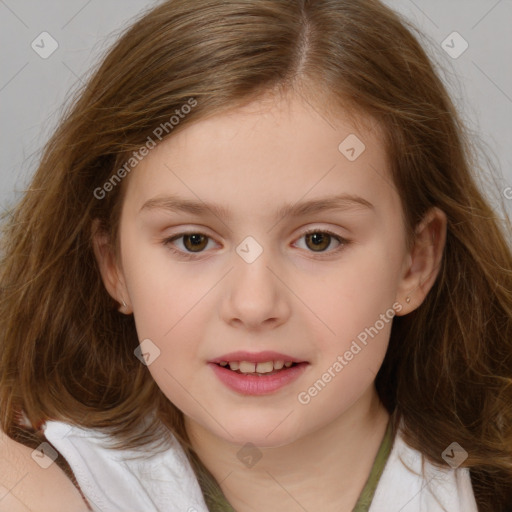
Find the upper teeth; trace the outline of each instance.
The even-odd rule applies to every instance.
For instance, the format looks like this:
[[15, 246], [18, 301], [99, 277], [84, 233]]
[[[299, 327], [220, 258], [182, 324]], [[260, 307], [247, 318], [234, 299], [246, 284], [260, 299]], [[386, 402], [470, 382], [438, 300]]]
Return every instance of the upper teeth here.
[[222, 366], [226, 366], [229, 364], [230, 369], [234, 371], [238, 370], [242, 373], [269, 373], [275, 370], [279, 370], [283, 368], [283, 366], [287, 368], [291, 367], [292, 362], [285, 362], [282, 360], [278, 360], [274, 361], [271, 361], [255, 363], [246, 361], [234, 362], [221, 361], [219, 364]]

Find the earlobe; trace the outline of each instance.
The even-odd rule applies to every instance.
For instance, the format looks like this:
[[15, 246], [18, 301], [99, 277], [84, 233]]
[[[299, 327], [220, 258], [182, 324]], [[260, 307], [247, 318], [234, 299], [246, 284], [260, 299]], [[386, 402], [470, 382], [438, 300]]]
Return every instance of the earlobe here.
[[102, 280], [107, 291], [113, 299], [123, 304], [119, 310], [127, 314], [130, 313], [130, 307], [126, 303], [124, 297], [128, 296], [123, 276], [116, 259], [109, 237], [99, 226], [99, 219], [94, 219], [92, 229], [92, 241], [93, 249], [100, 272]]
[[407, 262], [397, 294], [397, 301], [401, 303], [403, 307], [397, 315], [402, 316], [409, 313], [419, 307], [434, 284], [440, 270], [446, 240], [447, 222], [446, 214], [437, 207], [433, 207], [427, 213], [415, 230], [415, 240], [412, 248], [407, 257]]

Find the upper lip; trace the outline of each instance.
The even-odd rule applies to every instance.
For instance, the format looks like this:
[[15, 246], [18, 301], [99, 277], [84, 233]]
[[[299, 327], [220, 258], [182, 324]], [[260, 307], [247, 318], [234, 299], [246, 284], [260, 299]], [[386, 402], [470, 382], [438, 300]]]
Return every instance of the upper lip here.
[[264, 351], [256, 353], [253, 353], [245, 351], [235, 351], [210, 360], [209, 362], [213, 363], [243, 361], [256, 363], [280, 360], [287, 362], [292, 362], [297, 363], [304, 362], [303, 360], [287, 355], [273, 351]]

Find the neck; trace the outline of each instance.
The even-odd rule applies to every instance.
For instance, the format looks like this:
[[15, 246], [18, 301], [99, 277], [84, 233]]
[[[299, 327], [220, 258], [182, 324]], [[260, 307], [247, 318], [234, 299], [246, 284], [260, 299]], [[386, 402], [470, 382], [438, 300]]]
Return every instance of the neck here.
[[185, 424], [192, 446], [204, 465], [219, 483], [226, 498], [237, 512], [297, 510], [351, 511], [355, 505], [369, 474], [389, 420], [389, 415], [379, 399], [373, 384], [358, 401], [341, 415], [319, 429], [288, 444], [276, 447], [258, 448], [262, 456], [253, 467], [245, 467], [236, 456], [241, 447], [218, 437], [189, 418], [185, 417]]

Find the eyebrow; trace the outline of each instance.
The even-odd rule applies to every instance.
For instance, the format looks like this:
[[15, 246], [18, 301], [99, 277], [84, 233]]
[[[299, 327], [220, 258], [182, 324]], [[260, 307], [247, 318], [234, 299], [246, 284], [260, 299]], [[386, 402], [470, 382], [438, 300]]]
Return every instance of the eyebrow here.
[[[353, 209], [367, 209], [373, 211], [375, 210], [374, 205], [367, 200], [357, 195], [349, 194], [341, 194], [293, 204], [287, 204], [275, 210], [274, 214], [276, 218], [281, 218], [286, 216], [299, 217], [327, 211], [345, 211]], [[157, 209], [161, 209], [174, 212], [183, 212], [195, 215], [208, 215], [208, 211], [224, 221], [232, 217], [230, 210], [222, 205], [181, 198], [179, 196], [170, 195], [166, 196], [160, 196], [150, 199], [144, 203], [139, 212]]]

